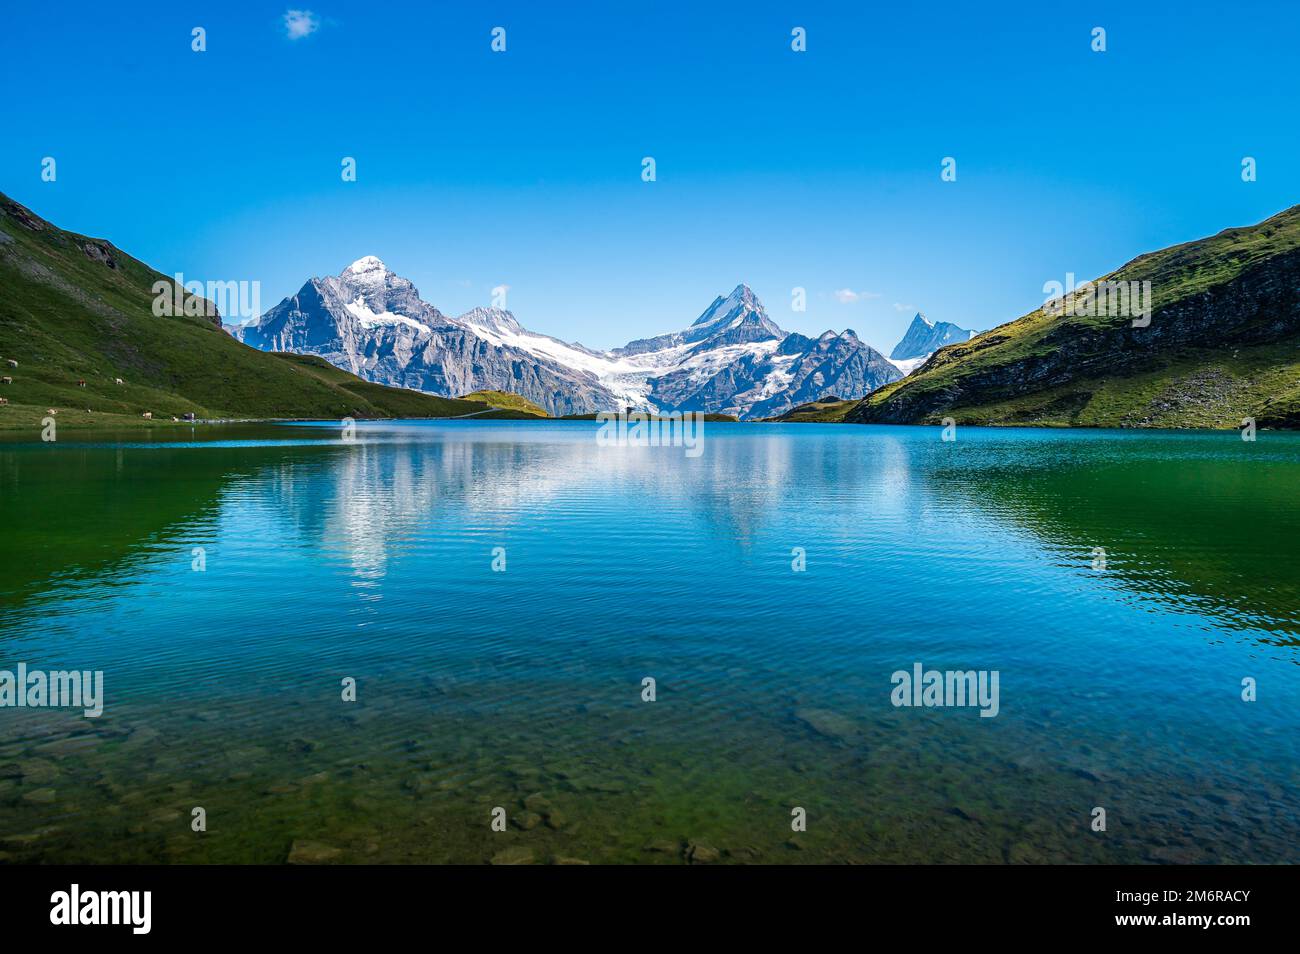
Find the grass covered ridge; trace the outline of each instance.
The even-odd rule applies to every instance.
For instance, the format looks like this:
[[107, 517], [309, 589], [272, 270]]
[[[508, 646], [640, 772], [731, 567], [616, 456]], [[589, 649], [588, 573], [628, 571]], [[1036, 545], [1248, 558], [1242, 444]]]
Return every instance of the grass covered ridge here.
[[513, 393], [496, 390], [481, 390], [462, 396], [460, 400], [482, 403], [503, 411], [518, 412], [517, 420], [526, 417], [537, 417], [544, 418], [549, 417], [548, 412], [542, 407], [522, 396]]
[[172, 280], [103, 240], [62, 231], [0, 193], [0, 358], [18, 361], [17, 369], [0, 360], [0, 375], [13, 377], [12, 384], [1, 385], [0, 427], [33, 427], [54, 407], [61, 427], [138, 422], [147, 410], [160, 422], [192, 412], [199, 418], [325, 419], [459, 416], [485, 410], [480, 402], [442, 398], [366, 382], [315, 357], [261, 352], [236, 341], [220, 327], [220, 318], [153, 315], [153, 283]]
[[1141, 256], [1097, 281], [1151, 281], [1153, 313], [1149, 328], [1133, 328], [1128, 316], [1050, 315], [1040, 308], [1016, 320], [937, 351], [918, 371], [867, 396], [845, 416], [849, 422], [934, 423], [949, 415], [960, 423], [1106, 426], [1235, 427], [1248, 415], [1264, 426], [1300, 427], [1300, 403], [1295, 382], [1300, 358], [1300, 212], [1298, 205], [1254, 226], [1226, 230], [1214, 236]]
[[777, 417], [766, 419], [771, 422], [835, 423], [844, 421], [846, 414], [858, 404], [858, 400], [841, 400], [829, 397], [824, 399], [796, 406]]

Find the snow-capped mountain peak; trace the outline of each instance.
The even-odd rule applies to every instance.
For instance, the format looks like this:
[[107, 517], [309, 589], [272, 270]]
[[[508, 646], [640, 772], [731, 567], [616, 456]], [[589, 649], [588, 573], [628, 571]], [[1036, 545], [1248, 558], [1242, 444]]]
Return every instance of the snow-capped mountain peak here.
[[937, 350], [949, 344], [968, 340], [976, 333], [948, 322], [935, 322], [919, 312], [913, 318], [905, 334], [890, 354], [889, 360], [905, 374], [909, 374], [923, 363]]
[[768, 315], [752, 288], [741, 282], [725, 297], [720, 296], [686, 329], [635, 341], [622, 348], [599, 352], [527, 329], [506, 309], [479, 306], [451, 320], [421, 298], [412, 283], [390, 271], [378, 257], [367, 254], [335, 276], [309, 279], [302, 289], [238, 333], [242, 341], [262, 349], [316, 354], [372, 381], [453, 396], [484, 389], [511, 391], [540, 403], [555, 415], [637, 407], [645, 410], [722, 412], [748, 418], [779, 414], [796, 402], [814, 399], [831, 389], [844, 398], [858, 397], [899, 376], [897, 371], [851, 332], [828, 332], [817, 339], [784, 332]]
[[355, 261], [342, 272], [340, 276], [369, 274], [376, 273], [382, 274], [388, 272], [386, 265], [377, 256], [367, 255]]
[[725, 319], [734, 320], [750, 312], [762, 311], [762, 306], [753, 292], [746, 284], [740, 283], [727, 297], [718, 296], [713, 302], [692, 324], [692, 328], [715, 324]]

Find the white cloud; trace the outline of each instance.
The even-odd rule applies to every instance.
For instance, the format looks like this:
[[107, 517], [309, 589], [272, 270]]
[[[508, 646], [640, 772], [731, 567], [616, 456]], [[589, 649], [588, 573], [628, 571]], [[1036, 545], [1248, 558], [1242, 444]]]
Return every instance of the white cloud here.
[[858, 291], [848, 288], [842, 288], [833, 293], [835, 298], [842, 304], [848, 304], [864, 300], [881, 297], [878, 294], [864, 291]]
[[310, 10], [291, 10], [284, 11], [283, 20], [287, 37], [293, 41], [305, 37], [319, 29], [320, 25], [320, 18]]
[[893, 305], [894, 310], [901, 313], [914, 311], [916, 307], [912, 304], [906, 304], [895, 302]]

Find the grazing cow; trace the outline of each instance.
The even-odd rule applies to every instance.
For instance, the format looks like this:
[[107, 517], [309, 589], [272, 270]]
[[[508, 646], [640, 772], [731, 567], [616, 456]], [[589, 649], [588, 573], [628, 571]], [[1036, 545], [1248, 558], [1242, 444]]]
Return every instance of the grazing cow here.
[[9, 404], [9, 398], [0, 397], [0, 405], [5, 405]]
[[142, 414], [142, 418], [152, 420], [152, 413], [147, 411]]
[[57, 410], [53, 408], [49, 408], [48, 407], [47, 412], [49, 415], [53, 415], [57, 414]]
[[18, 362], [14, 359], [7, 359], [7, 363], [9, 367], [14, 368], [18, 368]]
[[86, 383], [85, 379], [78, 379], [78, 387], [84, 388], [86, 387]]
[[115, 384], [118, 385], [122, 385], [124, 384], [123, 380], [119, 377], [115, 379]]
[[13, 383], [12, 377], [8, 376], [0, 377], [0, 384], [9, 385]]

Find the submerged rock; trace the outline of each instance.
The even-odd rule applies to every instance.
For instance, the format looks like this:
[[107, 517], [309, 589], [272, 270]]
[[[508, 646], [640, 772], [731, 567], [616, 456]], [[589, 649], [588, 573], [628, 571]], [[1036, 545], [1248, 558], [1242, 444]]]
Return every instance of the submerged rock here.
[[287, 860], [288, 864], [319, 864], [329, 862], [342, 854], [342, 849], [319, 842], [302, 840], [295, 840], [292, 845]]
[[522, 803], [525, 809], [535, 813], [545, 814], [550, 807], [550, 801], [540, 792], [536, 792], [524, 798]]
[[831, 710], [815, 708], [802, 708], [795, 711], [795, 717], [820, 735], [840, 741], [853, 741], [860, 735], [857, 725], [847, 717]]
[[31, 758], [20, 763], [20, 769], [24, 784], [30, 785], [34, 784], [39, 785], [46, 784], [54, 780], [59, 776], [60, 772], [57, 766], [49, 760]]
[[542, 820], [541, 816], [533, 812], [525, 811], [514, 816], [512, 821], [515, 826], [523, 830], [528, 831], [534, 829], [540, 824]]
[[719, 862], [722, 856], [719, 850], [703, 842], [689, 842], [685, 853], [687, 862], [693, 864], [707, 864]]
[[493, 865], [527, 865], [534, 863], [534, 853], [532, 849], [524, 846], [512, 846], [496, 853], [488, 862]]

